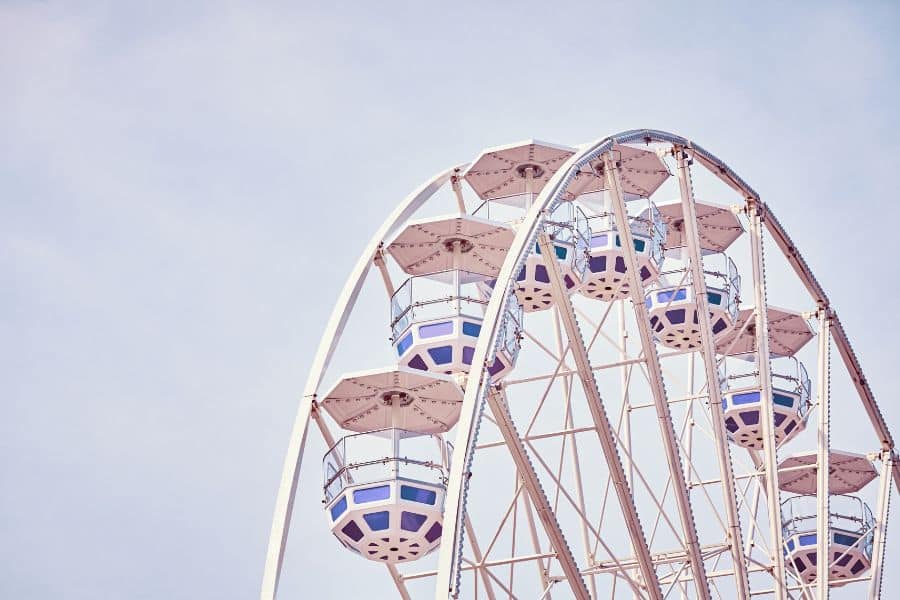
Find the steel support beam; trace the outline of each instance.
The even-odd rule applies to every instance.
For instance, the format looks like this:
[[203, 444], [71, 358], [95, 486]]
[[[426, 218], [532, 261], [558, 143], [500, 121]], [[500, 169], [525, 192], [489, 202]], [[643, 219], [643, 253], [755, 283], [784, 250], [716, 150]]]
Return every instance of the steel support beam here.
[[877, 600], [881, 598], [881, 593], [886, 543], [886, 538], [891, 494], [890, 475], [894, 460], [889, 452], [882, 452], [882, 465], [879, 484], [878, 504], [876, 509], [877, 515], [876, 529], [874, 533], [871, 577], [868, 596], [869, 600]]
[[644, 301], [643, 285], [641, 280], [626, 208], [617, 166], [610, 151], [603, 154], [604, 169], [608, 187], [613, 197], [613, 207], [624, 254], [634, 309], [649, 377], [649, 381], [658, 418], [675, 497], [684, 534], [684, 542], [690, 561], [698, 597], [709, 600], [710, 593], [690, 500], [690, 496], [678, 448], [678, 442], [666, 394], [662, 371], [656, 346], [650, 331], [648, 311]]
[[690, 167], [690, 161], [684, 148], [675, 145], [675, 152], [684, 226], [690, 259], [690, 270], [697, 307], [702, 345], [701, 355], [704, 362], [712, 423], [722, 485], [723, 499], [728, 530], [727, 535], [734, 567], [737, 598], [749, 599], [749, 585], [746, 561], [743, 552], [742, 533], [738, 510], [732, 461], [729, 444], [725, 430], [715, 346], [709, 315], [707, 289], [703, 267], [699, 232], [696, 219], [696, 209]]
[[775, 594], [778, 599], [785, 598], [785, 576], [780, 507], [780, 493], [777, 476], [777, 456], [774, 429], [774, 416], [770, 357], [763, 240], [762, 217], [759, 205], [753, 200], [748, 199], [747, 208], [750, 224], [749, 229], [753, 278], [753, 295], [756, 319], [757, 368], [761, 392], [760, 417], [763, 440], [763, 476], [768, 508], [770, 543], [769, 550], [772, 563]]
[[612, 427], [589, 360], [588, 353], [570, 298], [565, 286], [553, 246], [546, 233], [542, 233], [537, 240], [549, 277], [554, 300], [569, 341], [569, 346], [578, 370], [578, 376], [587, 399], [587, 404], [599, 438], [625, 522], [642, 577], [650, 597], [662, 600], [663, 594], [629, 485], [627, 476], [617, 449]]
[[[830, 318], [827, 309], [820, 309], [818, 313], [819, 330], [817, 390], [818, 394], [817, 485], [816, 491], [817, 507], [817, 565], [827, 565], [830, 561], [829, 546], [830, 536], [830, 432]], [[820, 569], [818, 573], [816, 599], [821, 600], [828, 600], [830, 592], [830, 569]]]
[[487, 400], [492, 412], [493, 417], [513, 460], [528, 496], [531, 501], [549, 539], [556, 553], [557, 558], [575, 597], [581, 600], [590, 600], [589, 592], [556, 516], [552, 505], [548, 499], [541, 484], [537, 473], [529, 458], [523, 441], [516, 428], [509, 410], [505, 393], [497, 386], [488, 391]]

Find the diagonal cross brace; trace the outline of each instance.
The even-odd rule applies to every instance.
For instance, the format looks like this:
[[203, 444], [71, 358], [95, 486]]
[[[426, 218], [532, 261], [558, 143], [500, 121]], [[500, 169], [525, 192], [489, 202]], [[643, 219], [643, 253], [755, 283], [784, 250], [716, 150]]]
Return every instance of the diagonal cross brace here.
[[691, 565], [698, 597], [704, 600], [710, 600], [710, 591], [691, 505], [690, 496], [679, 453], [677, 439], [668, 402], [658, 353], [649, 328], [649, 316], [643, 295], [643, 284], [639, 276], [639, 271], [618, 171], [610, 154], [605, 152], [603, 158], [607, 184], [613, 198], [613, 207], [623, 250], [635, 314], [650, 380], [650, 385], [659, 421], [662, 438], [684, 535], [684, 542]]
[[550, 280], [553, 296], [569, 340], [569, 347], [576, 365], [578, 377], [588, 401], [588, 405], [608, 466], [630, 538], [647, 591], [652, 598], [661, 600], [663, 597], [659, 581], [620, 457], [617, 450], [609, 419], [589, 360], [587, 351], [570, 298], [566, 290], [553, 247], [547, 235], [543, 232], [537, 239]]
[[551, 542], [566, 578], [576, 598], [580, 600], [590, 600], [590, 595], [571, 550], [566, 540], [554, 511], [543, 489], [536, 471], [528, 456], [522, 437], [518, 434], [509, 411], [505, 395], [502, 389], [494, 387], [488, 391], [487, 400], [500, 432], [521, 478], [525, 489]]

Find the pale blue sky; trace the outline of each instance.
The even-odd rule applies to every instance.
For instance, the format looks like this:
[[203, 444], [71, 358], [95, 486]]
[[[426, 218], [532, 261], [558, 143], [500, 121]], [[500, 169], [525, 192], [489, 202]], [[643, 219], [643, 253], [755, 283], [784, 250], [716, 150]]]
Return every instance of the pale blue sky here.
[[[0, 463], [0, 596], [11, 598], [251, 598], [257, 593], [278, 478], [299, 391], [330, 307], [362, 246], [389, 209], [431, 173], [474, 157], [482, 147], [533, 137], [572, 145], [636, 126], [666, 129], [691, 137], [729, 162], [773, 205], [831, 295], [896, 435], [900, 435], [896, 341], [900, 330], [892, 311], [898, 295], [896, 179], [900, 171], [900, 11], [893, 2], [748, 2], [726, 8], [722, 2], [442, 3], [290, 2], [153, 3], [4, 1], [0, 3]], [[338, 576], [334, 560], [348, 561], [316, 512], [300, 530], [289, 567]], [[384, 573], [364, 564], [355, 579], [377, 596], [390, 594]], [[322, 578], [301, 597], [337, 598], [347, 587], [346, 579]], [[318, 512], [318, 492], [308, 488], [298, 507]], [[318, 446], [306, 470], [318, 482]]]

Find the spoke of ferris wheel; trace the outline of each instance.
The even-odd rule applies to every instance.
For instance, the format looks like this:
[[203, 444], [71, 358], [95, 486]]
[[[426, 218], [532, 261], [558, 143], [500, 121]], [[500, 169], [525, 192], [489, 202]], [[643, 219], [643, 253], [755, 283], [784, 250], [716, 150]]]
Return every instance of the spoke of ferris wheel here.
[[[716, 353], [708, 307], [706, 283], [703, 268], [690, 169], [685, 149], [675, 146], [677, 174], [681, 196], [681, 202], [684, 219], [685, 235], [690, 258], [690, 273], [697, 305], [701, 338], [701, 357], [705, 367], [709, 404], [713, 422], [723, 423], [721, 392], [718, 382], [718, 367], [716, 361]], [[736, 588], [739, 598], [745, 599], [749, 597], [749, 586], [743, 549], [741, 526], [737, 509], [730, 449], [724, 428], [716, 425], [713, 429], [722, 485], [723, 500], [728, 524], [728, 536], [732, 550]]]
[[883, 568], [891, 493], [890, 476], [894, 461], [889, 451], [883, 451], [881, 456], [882, 464], [880, 475], [876, 527], [873, 543], [873, 565], [870, 573], [871, 577], [868, 598], [881, 598]]
[[[829, 545], [827, 541], [831, 539], [830, 518], [830, 357], [830, 319], [826, 310], [820, 310], [818, 314], [819, 329], [818, 360], [818, 379], [817, 383], [818, 399], [817, 464], [816, 476], [817, 480], [816, 495], [817, 512], [816, 517], [817, 545], [817, 564], [827, 564], [829, 559]], [[817, 600], [828, 600], [830, 591], [831, 568], [818, 571], [817, 578]]]
[[[587, 513], [577, 440], [577, 436], [563, 437], [560, 452], [559, 467], [556, 478], [561, 478], [565, 451], [568, 446], [573, 471], [578, 503], [577, 509], [582, 515]], [[562, 379], [565, 390], [565, 411], [564, 428], [574, 428], [574, 423], [572, 407], [572, 376], [566, 376]], [[568, 350], [569, 344], [564, 345], [558, 308], [552, 311], [557, 352], [563, 357]], [[586, 521], [582, 519], [580, 529], [585, 563], [589, 565], [592, 559], [589, 549], [589, 536]], [[596, 580], [592, 574], [587, 580], [592, 599], [597, 597]], [[558, 502], [559, 492], [557, 491], [555, 502]], [[545, 595], [550, 595], [548, 587]]]
[[700, 553], [698, 536], [691, 505], [690, 497], [681, 463], [670, 410], [667, 400], [659, 357], [649, 327], [649, 317], [643, 294], [643, 287], [635, 254], [634, 243], [617, 168], [610, 153], [604, 153], [603, 159], [608, 188], [611, 192], [613, 208], [624, 252], [625, 264], [630, 282], [632, 302], [645, 356], [653, 399], [656, 405], [663, 442], [683, 530], [685, 545], [689, 553], [697, 594], [704, 600], [711, 598], [705, 574], [705, 567]]
[[[771, 545], [770, 556], [772, 561], [775, 595], [779, 598], [784, 598], [784, 561], [780, 507], [780, 491], [777, 478], [777, 453], [774, 428], [774, 410], [772, 401], [760, 402], [760, 420], [763, 443], [763, 460]], [[760, 212], [754, 201], [749, 200], [748, 205], [753, 287], [756, 312], [756, 333], [757, 365], [762, 398], [772, 398], [772, 385], [769, 346], [769, 326], [767, 316], [767, 304], [762, 225]]]
[[596, 382], [570, 298], [567, 292], [553, 247], [546, 233], [538, 235], [538, 243], [550, 281], [554, 302], [557, 307], [569, 341], [569, 346], [578, 369], [578, 375], [603, 451], [609, 470], [615, 481], [616, 492], [634, 552], [640, 559], [641, 572], [648, 592], [654, 598], [662, 598], [661, 590], [633, 499], [629, 489], [624, 469], [617, 451], [606, 409]]

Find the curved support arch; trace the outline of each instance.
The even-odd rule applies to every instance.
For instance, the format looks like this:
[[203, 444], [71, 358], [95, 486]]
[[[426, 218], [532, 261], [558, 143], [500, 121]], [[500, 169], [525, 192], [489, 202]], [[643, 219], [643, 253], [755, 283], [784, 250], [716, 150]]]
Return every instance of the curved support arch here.
[[314, 403], [322, 377], [329, 364], [376, 254], [384, 239], [399, 225], [407, 220], [440, 188], [450, 179], [453, 174], [467, 167], [465, 163], [439, 173], [411, 193], [388, 217], [370, 240], [348, 278], [336, 303], [324, 332], [307, 379], [306, 386], [294, 421], [277, 497], [268, 547], [260, 599], [265, 600], [275, 600], [290, 525], [290, 521], [310, 418], [313, 414]]

